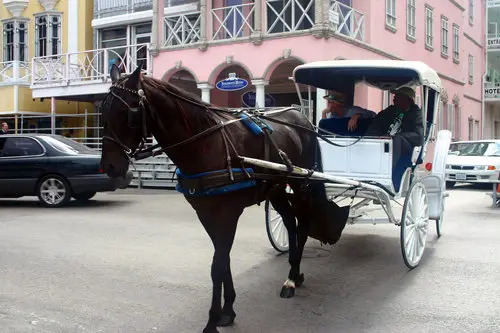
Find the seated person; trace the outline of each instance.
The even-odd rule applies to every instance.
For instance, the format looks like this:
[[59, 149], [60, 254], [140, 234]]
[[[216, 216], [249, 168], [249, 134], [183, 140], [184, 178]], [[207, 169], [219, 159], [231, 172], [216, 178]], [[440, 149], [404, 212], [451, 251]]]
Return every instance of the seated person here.
[[[345, 106], [345, 95], [341, 93], [333, 91], [329, 91], [329, 93], [323, 97], [327, 100], [327, 108], [322, 111], [322, 118], [319, 123], [319, 127], [328, 131], [331, 132], [343, 135], [350, 135], [353, 133], [344, 133], [348, 130], [353, 131], [357, 129], [358, 121], [360, 119], [371, 119], [376, 116], [376, 113], [370, 110], [365, 109], [358, 106]], [[366, 125], [365, 128], [360, 128], [360, 130], [366, 130]], [[363, 122], [363, 124], [369, 124], [369, 122]]]

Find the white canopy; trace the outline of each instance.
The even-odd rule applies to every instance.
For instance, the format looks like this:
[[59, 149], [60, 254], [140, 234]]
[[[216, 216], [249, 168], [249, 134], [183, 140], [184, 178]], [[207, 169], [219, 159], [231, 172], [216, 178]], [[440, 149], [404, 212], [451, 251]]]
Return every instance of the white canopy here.
[[293, 72], [293, 78], [295, 82], [329, 90], [338, 90], [344, 87], [361, 82], [374, 86], [380, 89], [387, 90], [395, 89], [402, 86], [423, 85], [427, 86], [438, 92], [441, 90], [441, 81], [437, 73], [423, 62], [417, 61], [385, 60], [333, 60], [331, 61], [323, 61], [313, 62], [297, 66]]

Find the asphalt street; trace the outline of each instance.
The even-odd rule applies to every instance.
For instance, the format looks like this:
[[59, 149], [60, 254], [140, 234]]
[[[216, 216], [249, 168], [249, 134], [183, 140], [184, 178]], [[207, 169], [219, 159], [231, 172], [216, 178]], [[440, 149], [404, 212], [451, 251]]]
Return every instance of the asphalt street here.
[[[101, 194], [86, 205], [74, 203], [63, 209], [42, 209], [35, 199], [0, 200], [0, 333], [48, 332], [200, 333], [206, 322], [211, 298], [210, 262], [213, 254], [211, 243], [195, 214], [183, 197], [172, 191], [127, 189], [111, 194]], [[237, 313], [235, 326], [219, 331], [239, 333], [274, 333], [295, 332], [306, 333], [423, 332], [478, 333], [500, 333], [500, 208], [493, 208], [485, 190], [467, 188], [451, 190], [446, 206], [446, 219], [443, 226], [443, 236], [437, 241], [435, 225], [431, 225], [425, 254], [419, 267], [410, 272], [403, 263], [399, 242], [399, 229], [393, 225], [348, 225], [340, 241], [336, 246], [323, 246], [312, 240], [307, 243], [302, 268], [306, 280], [293, 299], [280, 299], [279, 292], [289, 268], [286, 256], [278, 255], [267, 240], [263, 207], [249, 207], [241, 219], [231, 257], [232, 270], [237, 294], [235, 309]]]

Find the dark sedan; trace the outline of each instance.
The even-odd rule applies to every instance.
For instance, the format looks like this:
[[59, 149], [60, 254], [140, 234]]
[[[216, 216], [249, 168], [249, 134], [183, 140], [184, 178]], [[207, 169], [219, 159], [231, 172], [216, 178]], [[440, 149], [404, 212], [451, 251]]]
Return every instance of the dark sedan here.
[[119, 188], [126, 188], [132, 180], [132, 172], [128, 172], [126, 177], [118, 180], [109, 177], [100, 169], [100, 153], [82, 144], [59, 135], [37, 134], [15, 134], [0, 135], [0, 197], [7, 198], [16, 198], [24, 196], [37, 196], [43, 205], [49, 207], [57, 207], [66, 205], [72, 198], [83, 201], [91, 199], [97, 192], [113, 191]]

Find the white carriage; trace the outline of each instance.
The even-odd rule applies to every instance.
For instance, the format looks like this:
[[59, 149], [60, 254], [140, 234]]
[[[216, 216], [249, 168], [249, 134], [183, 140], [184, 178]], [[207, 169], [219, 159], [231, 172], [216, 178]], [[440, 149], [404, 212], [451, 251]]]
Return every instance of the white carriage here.
[[[438, 238], [441, 234], [441, 226], [443, 219], [445, 196], [445, 170], [446, 158], [451, 140], [451, 133], [446, 130], [441, 131], [433, 138], [434, 125], [440, 103], [441, 81], [436, 72], [421, 62], [382, 60], [338, 60], [309, 63], [295, 67], [293, 78], [300, 98], [299, 84], [308, 85], [310, 101], [311, 87], [327, 90], [352, 89], [352, 99], [358, 86], [362, 84], [388, 91], [404, 86], [416, 87], [420, 97], [419, 105], [423, 114], [425, 137], [424, 146], [415, 148], [410, 162], [400, 170], [402, 177], [395, 182], [392, 167], [392, 141], [391, 137], [383, 138], [325, 136], [331, 141], [343, 147], [333, 146], [320, 138], [320, 145], [322, 153], [323, 173], [315, 173], [316, 177], [327, 180], [326, 187], [329, 198], [339, 204], [345, 200], [352, 201], [348, 224], [388, 222], [400, 227], [400, 239], [403, 258], [406, 265], [410, 268], [416, 267], [419, 263], [425, 248], [429, 221], [435, 220]], [[288, 251], [288, 234], [281, 218], [268, 202], [265, 203], [266, 226], [270, 242], [277, 251], [284, 252]], [[428, 143], [434, 141], [434, 155], [431, 162], [423, 169], [425, 153]], [[312, 115], [311, 102], [308, 106], [302, 105], [303, 110]], [[313, 116], [311, 120], [317, 125], [319, 121]], [[303, 170], [295, 173], [307, 172]]]

